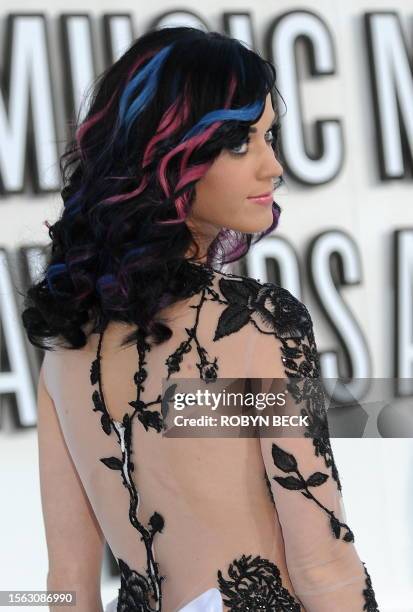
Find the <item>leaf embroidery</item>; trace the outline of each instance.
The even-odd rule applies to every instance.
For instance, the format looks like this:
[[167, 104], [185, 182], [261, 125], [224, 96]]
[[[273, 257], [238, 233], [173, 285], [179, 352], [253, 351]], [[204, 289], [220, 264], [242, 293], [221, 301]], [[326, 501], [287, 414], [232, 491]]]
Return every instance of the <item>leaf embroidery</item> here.
[[309, 489], [309, 487], [318, 487], [325, 483], [330, 475], [319, 472], [312, 473], [307, 480], [303, 477], [298, 468], [298, 465], [294, 455], [285, 451], [274, 442], [272, 444], [272, 454], [274, 465], [284, 472], [295, 472], [298, 477], [292, 476], [284, 477], [274, 476], [273, 479], [286, 489], [291, 490], [298, 490], [308, 499], [313, 501], [329, 515], [330, 519], [330, 526], [335, 537], [339, 539], [341, 535], [341, 528], [345, 529], [346, 531], [342, 539], [347, 542], [354, 542], [354, 534], [346, 524], [339, 521], [332, 511], [325, 507], [314, 495]]

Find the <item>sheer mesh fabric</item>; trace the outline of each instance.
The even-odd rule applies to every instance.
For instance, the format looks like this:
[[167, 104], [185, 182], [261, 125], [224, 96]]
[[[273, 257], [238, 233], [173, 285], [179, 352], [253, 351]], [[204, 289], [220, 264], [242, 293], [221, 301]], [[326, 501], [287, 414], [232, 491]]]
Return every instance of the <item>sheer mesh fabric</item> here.
[[[280, 378], [290, 376], [318, 377], [320, 373], [311, 319], [306, 307], [282, 287], [192, 264], [191, 270], [202, 274], [203, 285], [189, 298], [163, 312], [174, 335], [157, 347], [141, 336], [134, 347], [120, 348], [121, 340], [133, 327], [111, 321], [101, 334], [91, 334], [84, 349], [47, 352], [43, 366], [46, 385], [53, 400], [65, 440], [103, 533], [119, 564], [121, 574], [117, 610], [123, 612], [159, 610], [176, 612], [210, 589], [217, 588], [222, 598], [222, 610], [260, 610], [305, 612], [374, 612], [378, 609], [370, 579], [356, 551], [353, 532], [346, 523], [340, 480], [326, 432], [319, 439], [254, 437], [222, 438], [169, 438], [162, 435], [161, 379]], [[324, 406], [319, 404], [310, 416], [323, 422]]]

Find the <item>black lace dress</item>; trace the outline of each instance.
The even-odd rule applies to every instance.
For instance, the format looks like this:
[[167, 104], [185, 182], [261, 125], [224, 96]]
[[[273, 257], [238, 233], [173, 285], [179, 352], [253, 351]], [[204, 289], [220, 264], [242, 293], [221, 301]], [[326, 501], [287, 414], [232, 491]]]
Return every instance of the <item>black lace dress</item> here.
[[[91, 402], [88, 419], [83, 421], [82, 430], [92, 429], [91, 416], [95, 421], [95, 449], [100, 453], [92, 467], [93, 453], [73, 455], [97, 517], [120, 567], [119, 596], [110, 609], [125, 612], [179, 611], [198, 612], [238, 611], [299, 612], [376, 612], [378, 608], [369, 573], [355, 550], [354, 535], [345, 519], [341, 484], [329, 437], [322, 394], [309, 391], [308, 382], [321, 376], [311, 317], [305, 305], [280, 286], [213, 269], [205, 264], [185, 263], [184, 268], [190, 304], [175, 323], [174, 334], [165, 345], [155, 346], [138, 332], [135, 366], [131, 349], [122, 366], [120, 353], [105, 352], [103, 341], [109, 328], [102, 328], [96, 340], [96, 355], [90, 359]], [[310, 436], [298, 438], [168, 439], [163, 436], [165, 413], [163, 408], [160, 379], [197, 377], [205, 382], [238, 375], [267, 378], [281, 376], [297, 382], [290, 387], [302, 414], [306, 414]], [[61, 371], [79, 371], [84, 362], [71, 353], [61, 365]], [[71, 422], [61, 417], [69, 443]], [[126, 387], [133, 371], [134, 397]]]

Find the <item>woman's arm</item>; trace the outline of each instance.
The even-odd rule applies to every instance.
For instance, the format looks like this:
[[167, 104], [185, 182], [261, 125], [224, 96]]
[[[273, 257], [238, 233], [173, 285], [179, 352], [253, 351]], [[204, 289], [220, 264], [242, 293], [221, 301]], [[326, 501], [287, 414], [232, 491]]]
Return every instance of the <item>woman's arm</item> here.
[[[369, 577], [354, 545], [354, 535], [346, 521], [339, 476], [331, 448], [325, 406], [325, 395], [320, 376], [319, 358], [313, 332], [312, 320], [306, 308], [297, 300], [297, 322], [290, 318], [290, 329], [284, 334], [277, 330], [277, 335], [261, 334], [256, 338], [251, 368], [253, 378], [284, 379], [281, 383], [287, 385], [289, 398], [283, 414], [307, 416], [308, 426], [301, 428], [299, 437], [292, 437], [287, 428], [277, 431], [260, 430], [260, 441], [265, 469], [283, 534], [287, 565], [294, 590], [308, 612], [379, 612]], [[268, 381], [262, 380], [262, 389], [268, 386]]]
[[[53, 401], [46, 389], [42, 364], [39, 378], [37, 395], [38, 413], [38, 442], [41, 497], [48, 552], [49, 564], [47, 583], [47, 590], [76, 590], [77, 604], [72, 609], [77, 612], [101, 612], [102, 608], [100, 589], [101, 568], [104, 545], [104, 539], [64, 440]], [[51, 612], [59, 612], [60, 607], [50, 607]]]

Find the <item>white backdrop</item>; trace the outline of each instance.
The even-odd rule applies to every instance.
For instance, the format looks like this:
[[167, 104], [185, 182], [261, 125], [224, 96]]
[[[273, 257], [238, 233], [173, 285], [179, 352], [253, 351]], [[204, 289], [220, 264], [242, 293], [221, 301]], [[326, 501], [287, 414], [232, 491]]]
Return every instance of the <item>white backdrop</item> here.
[[[277, 65], [278, 86], [288, 106], [283, 118], [282, 139], [286, 182], [277, 200], [283, 209], [278, 230], [255, 249], [247, 261], [250, 275], [265, 281], [268, 269], [265, 262], [277, 262], [281, 283], [306, 303], [312, 315], [324, 376], [339, 376], [413, 379], [413, 204], [412, 199], [413, 117], [412, 38], [413, 0], [374, 1], [354, 0], [264, 1], [189, 2], [113, 3], [106, 0], [74, 2], [69, 7], [59, 0], [29, 1], [3, 0], [0, 15], [0, 279], [1, 347], [0, 400], [0, 489], [3, 493], [0, 508], [0, 590], [45, 588], [47, 560], [38, 486], [35, 396], [39, 355], [24, 341], [18, 314], [19, 301], [13, 290], [33, 260], [28, 257], [49, 239], [43, 220], [53, 221], [61, 205], [56, 161], [65, 137], [65, 126], [93, 74], [156, 21], [161, 25], [190, 25], [228, 32], [254, 46]], [[413, 446], [410, 439], [331, 440], [341, 477], [348, 521], [356, 536], [356, 545], [371, 574], [381, 612], [413, 612], [413, 488]], [[116, 593], [116, 581], [109, 581], [107, 562], [102, 577], [104, 602]], [[332, 252], [341, 264], [335, 269], [329, 264]], [[321, 122], [317, 139], [314, 122]]]

